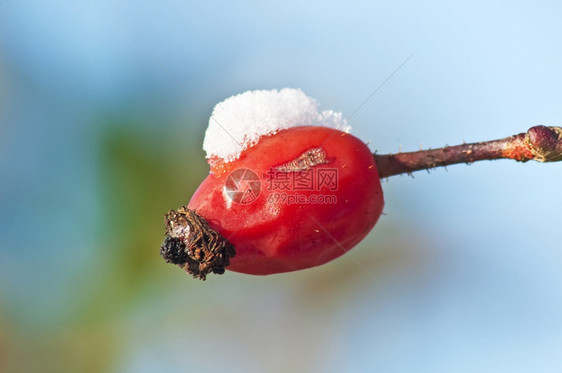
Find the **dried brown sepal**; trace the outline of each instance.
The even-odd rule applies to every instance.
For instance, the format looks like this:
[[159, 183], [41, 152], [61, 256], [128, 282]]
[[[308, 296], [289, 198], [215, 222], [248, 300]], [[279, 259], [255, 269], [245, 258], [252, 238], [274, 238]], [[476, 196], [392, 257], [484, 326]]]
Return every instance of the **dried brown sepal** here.
[[223, 274], [230, 263], [230, 259], [236, 255], [233, 245], [218, 232], [210, 227], [206, 219], [184, 206], [177, 210], [171, 210], [165, 215], [166, 223], [166, 237], [161, 247], [160, 253], [166, 262], [175, 264], [181, 267], [195, 278], [205, 280], [208, 273]]

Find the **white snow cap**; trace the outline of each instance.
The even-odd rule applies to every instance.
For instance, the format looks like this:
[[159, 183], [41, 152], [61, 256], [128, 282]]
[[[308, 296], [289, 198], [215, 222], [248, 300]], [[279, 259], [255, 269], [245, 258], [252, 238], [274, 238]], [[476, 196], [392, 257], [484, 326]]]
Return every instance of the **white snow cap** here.
[[216, 105], [211, 116], [202, 147], [207, 152], [207, 158], [215, 156], [229, 162], [238, 158], [243, 150], [257, 143], [261, 136], [275, 133], [280, 130], [298, 126], [323, 126], [338, 129], [345, 132], [349, 132], [350, 128], [341, 113], [330, 110], [318, 112], [318, 104], [316, 100], [307, 96], [299, 89], [284, 88], [280, 90], [263, 90], [249, 91], [230, 97]]

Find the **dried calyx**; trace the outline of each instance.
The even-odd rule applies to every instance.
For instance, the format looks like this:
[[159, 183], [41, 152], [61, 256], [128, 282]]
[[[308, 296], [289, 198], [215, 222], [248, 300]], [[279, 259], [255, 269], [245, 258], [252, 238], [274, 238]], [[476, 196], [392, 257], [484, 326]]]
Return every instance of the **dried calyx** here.
[[166, 262], [175, 264], [185, 269], [189, 274], [204, 281], [208, 273], [224, 274], [226, 266], [230, 265], [230, 258], [234, 257], [235, 250], [232, 244], [215, 230], [211, 228], [206, 220], [198, 214], [185, 206], [177, 210], [172, 210], [166, 214], [166, 237], [161, 247], [160, 253]]

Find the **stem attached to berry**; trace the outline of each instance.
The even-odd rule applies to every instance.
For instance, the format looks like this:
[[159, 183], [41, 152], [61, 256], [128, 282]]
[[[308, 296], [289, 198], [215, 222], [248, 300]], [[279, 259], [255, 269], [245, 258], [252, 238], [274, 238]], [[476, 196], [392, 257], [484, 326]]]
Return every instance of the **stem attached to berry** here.
[[524, 133], [502, 139], [454, 146], [446, 146], [442, 148], [396, 154], [374, 155], [375, 160], [380, 178], [385, 178], [390, 176], [422, 170], [461, 163], [471, 163], [482, 160], [511, 159], [522, 162], [533, 160], [541, 162], [551, 162], [562, 161], [562, 127], [534, 126]]

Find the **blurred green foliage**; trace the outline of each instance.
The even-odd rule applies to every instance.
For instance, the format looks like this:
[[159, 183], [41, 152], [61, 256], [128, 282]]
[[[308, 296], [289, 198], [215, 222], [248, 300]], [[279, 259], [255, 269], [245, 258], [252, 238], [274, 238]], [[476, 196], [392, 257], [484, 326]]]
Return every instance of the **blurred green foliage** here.
[[92, 261], [83, 270], [84, 276], [77, 279], [76, 294], [64, 294], [73, 300], [73, 308], [61, 310], [65, 324], [58, 328], [27, 327], [0, 320], [0, 361], [3, 372], [108, 372], [121, 354], [124, 340], [122, 322], [146, 295], [148, 290], [163, 286], [172, 272], [159, 256], [159, 247], [163, 236], [164, 212], [187, 202], [190, 196], [207, 173], [206, 164], [200, 147], [201, 139], [186, 130], [164, 125], [157, 128], [144, 127], [132, 120], [118, 119], [104, 124], [96, 140], [98, 173], [94, 179], [99, 185], [99, 221], [96, 246]]

